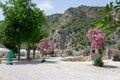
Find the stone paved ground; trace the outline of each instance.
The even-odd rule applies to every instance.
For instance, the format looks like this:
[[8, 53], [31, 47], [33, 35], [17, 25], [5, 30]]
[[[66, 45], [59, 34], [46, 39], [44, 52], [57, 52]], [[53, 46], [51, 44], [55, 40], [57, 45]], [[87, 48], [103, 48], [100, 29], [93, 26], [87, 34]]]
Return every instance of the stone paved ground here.
[[5, 63], [1, 64], [0, 65], [0, 80], [120, 80], [120, 62], [105, 61], [105, 66], [101, 68], [102, 67], [95, 67], [91, 65], [91, 62], [64, 62], [60, 61], [56, 58], [52, 59], [46, 60], [48, 61], [44, 63], [40, 63], [40, 61], [29, 61], [31, 62], [26, 61], [18, 62], [14, 62], [14, 65], [6, 65]]

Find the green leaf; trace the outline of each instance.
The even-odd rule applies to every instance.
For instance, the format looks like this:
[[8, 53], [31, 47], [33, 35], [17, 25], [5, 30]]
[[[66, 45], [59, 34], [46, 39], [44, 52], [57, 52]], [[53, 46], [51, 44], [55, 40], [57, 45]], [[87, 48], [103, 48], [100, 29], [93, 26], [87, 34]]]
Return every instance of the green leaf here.
[[93, 27], [93, 30], [99, 29], [102, 25], [103, 27], [103, 23], [99, 22], [95, 24], [95, 27]]

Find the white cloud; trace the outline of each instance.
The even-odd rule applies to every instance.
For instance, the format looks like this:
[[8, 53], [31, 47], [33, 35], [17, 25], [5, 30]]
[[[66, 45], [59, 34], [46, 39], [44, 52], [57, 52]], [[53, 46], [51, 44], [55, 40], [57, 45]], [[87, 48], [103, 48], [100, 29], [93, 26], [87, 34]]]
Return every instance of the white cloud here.
[[42, 1], [36, 6], [43, 10], [47, 11], [48, 10], [53, 10], [54, 8], [54, 7], [50, 1], [49, 0], [46, 0]]

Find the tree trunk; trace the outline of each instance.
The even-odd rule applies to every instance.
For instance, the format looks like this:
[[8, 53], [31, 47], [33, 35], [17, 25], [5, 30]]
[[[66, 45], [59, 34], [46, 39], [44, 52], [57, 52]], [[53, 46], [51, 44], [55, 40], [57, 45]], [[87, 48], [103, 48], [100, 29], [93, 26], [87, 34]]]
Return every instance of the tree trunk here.
[[33, 49], [33, 59], [35, 59], [35, 53], [36, 49]]
[[27, 43], [27, 60], [30, 61], [30, 45], [31, 44]]
[[102, 51], [103, 50], [99, 49], [100, 58], [102, 59]]
[[20, 52], [21, 46], [19, 44], [18, 49], [18, 60], [20, 60]]

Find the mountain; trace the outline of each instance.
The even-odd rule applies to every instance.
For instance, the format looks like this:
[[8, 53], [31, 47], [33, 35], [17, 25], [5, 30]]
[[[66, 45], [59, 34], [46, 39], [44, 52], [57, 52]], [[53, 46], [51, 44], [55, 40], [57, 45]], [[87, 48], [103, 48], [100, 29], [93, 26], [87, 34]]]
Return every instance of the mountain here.
[[54, 43], [56, 47], [56, 49], [65, 49], [70, 50], [70, 49], [78, 51], [82, 49], [83, 49], [88, 46], [89, 43], [87, 38], [86, 37], [86, 33], [88, 30], [90, 28], [94, 26], [94, 22], [98, 19], [99, 19], [99, 15], [100, 11], [101, 11], [105, 8], [101, 7], [95, 7], [83, 6], [84, 5], [77, 7], [74, 8], [74, 7], [68, 9], [63, 13], [65, 14], [55, 14], [48, 16], [47, 17], [47, 21], [48, 19], [50, 33], [51, 33], [49, 37], [50, 37], [50, 41]]
[[[91, 6], [93, 7], [87, 6], [82, 5], [78, 7], [72, 7], [68, 9], [62, 14], [55, 14], [47, 16], [46, 17], [46, 18], [48, 22], [48, 26], [44, 27], [49, 30], [50, 33], [49, 38], [52, 43], [54, 43], [55, 47], [55, 50], [66, 51], [71, 54], [71, 50], [73, 53], [77, 52], [81, 52], [82, 50], [86, 51], [88, 51], [84, 49], [88, 49], [90, 45], [89, 46], [89, 42], [87, 38], [86, 37], [86, 33], [88, 30], [89, 29], [94, 26], [95, 21], [100, 18], [100, 17], [99, 13], [105, 8], [103, 7], [97, 7]], [[107, 36], [108, 39], [107, 40], [106, 39], [107, 43], [111, 44], [115, 44], [117, 41], [120, 45], [120, 28], [117, 32], [112, 35], [108, 36], [110, 37]], [[1, 29], [0, 32], [2, 29], [1, 25], [2, 21], [0, 21], [0, 27]], [[0, 47], [4, 47], [4, 46], [0, 44]], [[0, 34], [0, 40], [1, 38], [2, 34], [1, 36]], [[1, 39], [0, 41], [1, 43]]]

